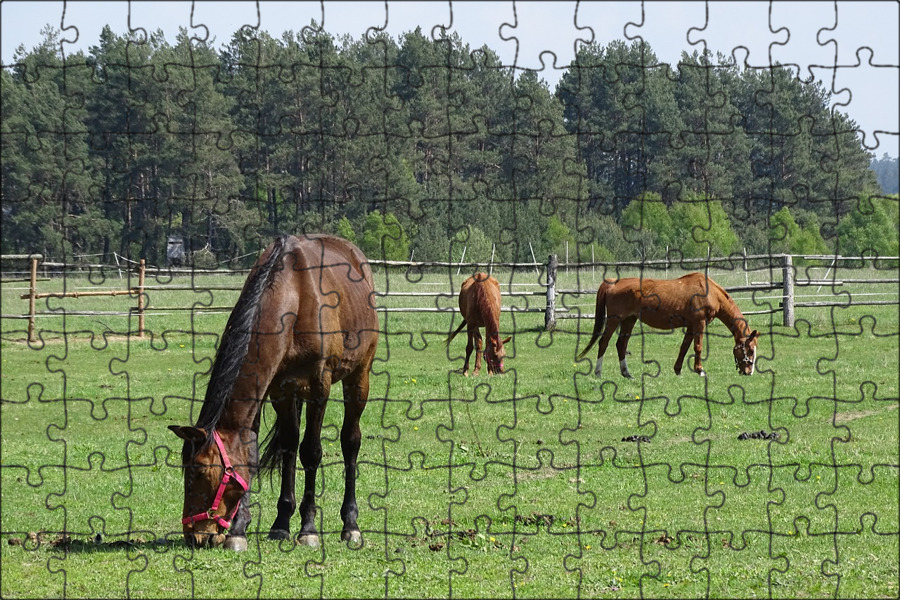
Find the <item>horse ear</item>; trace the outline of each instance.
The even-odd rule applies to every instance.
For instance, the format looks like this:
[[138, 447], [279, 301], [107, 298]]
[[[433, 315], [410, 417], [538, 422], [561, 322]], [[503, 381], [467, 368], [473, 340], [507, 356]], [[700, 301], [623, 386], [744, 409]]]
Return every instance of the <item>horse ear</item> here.
[[747, 342], [748, 340], [748, 343], [753, 340], [759, 338], [760, 334], [761, 333], [757, 330], [753, 330], [749, 336]]
[[168, 428], [176, 434], [180, 438], [186, 441], [195, 443], [205, 441], [207, 437], [207, 433], [204, 429], [196, 427], [187, 426], [169, 425]]
[[508, 337], [502, 341], [502, 344], [506, 345], [505, 344], [511, 341], [512, 337], [510, 336]]

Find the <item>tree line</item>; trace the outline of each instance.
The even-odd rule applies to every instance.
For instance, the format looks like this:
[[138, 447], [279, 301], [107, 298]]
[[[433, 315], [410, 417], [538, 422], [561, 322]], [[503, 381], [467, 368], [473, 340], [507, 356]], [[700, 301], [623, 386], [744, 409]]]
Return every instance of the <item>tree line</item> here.
[[181, 30], [172, 44], [161, 33], [117, 35], [106, 27], [90, 50], [62, 56], [59, 33], [49, 26], [39, 47], [19, 50], [2, 74], [2, 252], [39, 252], [59, 259], [117, 254], [164, 265], [167, 235], [183, 235], [196, 266], [250, 262], [276, 232], [332, 232], [356, 241], [370, 258], [429, 260], [465, 260], [528, 261], [555, 253], [577, 260], [608, 260], [778, 252], [898, 255], [897, 197], [883, 194], [851, 118], [831, 108], [831, 94], [819, 83], [801, 81], [788, 66], [756, 68], [734, 64], [721, 55], [683, 53], [677, 66], [661, 64], [645, 42], [582, 45], [554, 91], [534, 71], [510, 69], [487, 45], [473, 50], [456, 33], [432, 40], [417, 29], [395, 39], [382, 32], [359, 38], [332, 36], [313, 23], [298, 33], [287, 31], [279, 39], [244, 27], [219, 49]]

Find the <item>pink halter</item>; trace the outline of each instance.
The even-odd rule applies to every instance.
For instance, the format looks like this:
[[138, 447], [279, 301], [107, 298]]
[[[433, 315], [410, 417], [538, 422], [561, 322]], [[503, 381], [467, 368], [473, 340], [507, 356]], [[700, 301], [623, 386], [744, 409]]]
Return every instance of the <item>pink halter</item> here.
[[222, 458], [225, 470], [223, 477], [211, 507], [207, 511], [181, 519], [183, 524], [190, 524], [207, 519], [216, 521], [222, 527], [227, 530], [230, 526], [231, 522], [238, 510], [240, 502], [235, 506], [228, 520], [220, 516], [214, 516], [214, 513], [218, 507], [227, 485], [232, 478], [238, 483], [245, 492], [250, 488], [247, 482], [236, 472], [231, 464], [221, 438], [217, 431], [213, 430], [214, 438]]

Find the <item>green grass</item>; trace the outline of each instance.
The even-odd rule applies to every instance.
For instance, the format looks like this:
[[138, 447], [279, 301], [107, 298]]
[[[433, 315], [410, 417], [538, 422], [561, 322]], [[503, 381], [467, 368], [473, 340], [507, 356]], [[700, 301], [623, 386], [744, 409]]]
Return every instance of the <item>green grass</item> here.
[[[720, 322], [713, 323], [704, 358], [708, 378], [671, 373], [681, 335], [636, 328], [629, 361], [634, 380], [621, 379], [614, 359], [607, 360], [603, 381], [592, 377], [592, 360], [574, 361], [593, 324], [585, 320], [561, 320], [557, 332], [544, 333], [542, 313], [503, 313], [503, 329], [514, 333], [504, 376], [463, 378], [464, 337], [442, 346], [452, 325], [450, 313], [387, 313], [374, 369], [369, 405], [363, 417], [358, 496], [364, 544], [357, 549], [340, 542], [341, 457], [338, 440], [342, 406], [336, 401], [327, 409], [319, 502], [323, 547], [314, 549], [266, 540], [275, 512], [276, 488], [266, 479], [253, 481], [253, 521], [249, 552], [191, 551], [180, 537], [182, 482], [177, 465], [181, 443], [165, 426], [193, 422], [205, 389], [207, 369], [227, 315], [186, 311], [147, 315], [148, 338], [141, 340], [122, 335], [136, 329], [136, 318], [56, 316], [38, 319], [39, 342], [24, 343], [24, 320], [2, 320], [2, 529], [2, 597], [513, 597], [898, 597], [899, 453], [897, 306], [797, 309], [797, 328], [785, 329], [780, 314], [750, 316], [751, 325], [764, 332], [756, 376], [741, 379], [734, 371], [730, 340]], [[237, 292], [149, 292], [151, 306], [233, 303]], [[50, 299], [40, 307], [107, 311], [135, 304], [130, 298]], [[455, 306], [456, 299], [391, 298], [389, 306]], [[26, 310], [19, 290], [3, 285], [4, 315]], [[378, 290], [417, 290], [404, 277], [375, 276]], [[560, 287], [596, 288], [597, 278], [561, 274]], [[457, 289], [463, 278], [427, 275], [428, 289]], [[781, 433], [778, 441], [737, 440], [738, 433], [762, 429]], [[541, 296], [508, 297], [505, 306], [544, 306]], [[743, 285], [743, 273], [713, 275], [726, 285]], [[585, 312], [593, 312], [593, 296], [570, 298]], [[507, 285], [536, 279], [528, 273], [499, 279]], [[738, 298], [744, 311], [755, 310], [750, 293]], [[651, 443], [622, 442], [629, 435], [647, 435]], [[70, 288], [91, 285], [72, 277], [64, 282]], [[272, 424], [273, 412], [266, 409], [263, 430]]]

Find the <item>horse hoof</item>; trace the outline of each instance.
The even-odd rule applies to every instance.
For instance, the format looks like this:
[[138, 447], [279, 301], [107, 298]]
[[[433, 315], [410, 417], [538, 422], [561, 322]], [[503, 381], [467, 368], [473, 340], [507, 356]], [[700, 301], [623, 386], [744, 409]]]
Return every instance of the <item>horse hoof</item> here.
[[706, 377], [706, 373], [705, 371], [701, 369], [701, 370], [697, 372], [700, 377]]
[[288, 530], [280, 529], [271, 529], [267, 537], [271, 540], [290, 540], [290, 533]]
[[347, 542], [351, 545], [356, 546], [360, 546], [362, 543], [362, 538], [360, 530], [346, 530], [341, 533], [341, 539]]
[[319, 547], [319, 538], [317, 534], [302, 534], [298, 536], [298, 544], [304, 546], [315, 548]]
[[248, 542], [246, 537], [240, 536], [234, 536], [232, 537], [227, 537], [223, 545], [224, 549], [231, 550], [239, 552], [248, 551]]

